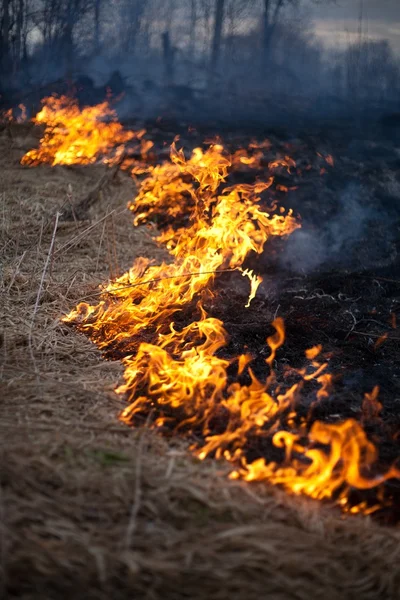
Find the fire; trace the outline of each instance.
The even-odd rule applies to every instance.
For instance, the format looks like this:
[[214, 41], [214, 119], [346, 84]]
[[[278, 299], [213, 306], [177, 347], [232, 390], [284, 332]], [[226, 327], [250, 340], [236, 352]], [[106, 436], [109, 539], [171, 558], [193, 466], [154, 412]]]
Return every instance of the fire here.
[[20, 124], [25, 122], [27, 119], [27, 111], [25, 105], [21, 103], [14, 112], [12, 108], [5, 111], [0, 111], [0, 121], [2, 121], [10, 123], [15, 122]]
[[[218, 291], [214, 283], [220, 273], [235, 271], [250, 281], [248, 308], [262, 280], [258, 275], [243, 265], [249, 255], [262, 253], [271, 236], [287, 236], [300, 226], [292, 212], [277, 208], [275, 192], [284, 193], [288, 188], [274, 184], [274, 172], [283, 169], [290, 173], [297, 164], [288, 156], [267, 161], [263, 152], [271, 147], [268, 141], [261, 144], [254, 142], [230, 155], [219, 141], [205, 148], [195, 148], [189, 158], [172, 143], [170, 160], [148, 168], [125, 162], [133, 177], [146, 172], [137, 196], [129, 205], [136, 226], [152, 222], [159, 226], [157, 241], [168, 249], [170, 259], [157, 265], [144, 258], [137, 259], [129, 271], [102, 287], [100, 301], [94, 304], [81, 303], [63, 319], [85, 333], [110, 358], [121, 358], [124, 366], [124, 382], [116, 391], [128, 401], [120, 417], [127, 424], [138, 423], [152, 415], [154, 428], [179, 432], [197, 440], [191, 450], [201, 459], [212, 456], [232, 462], [231, 477], [248, 481], [263, 480], [280, 485], [293, 494], [332, 500], [349, 512], [371, 513], [385, 502], [382, 485], [387, 479], [400, 477], [400, 471], [393, 466], [384, 473], [378, 473], [378, 452], [360, 424], [352, 418], [335, 424], [312, 420], [313, 408], [329, 396], [333, 380], [320, 345], [305, 350], [306, 367], [292, 371], [287, 384], [279, 383], [274, 370], [276, 357], [285, 341], [284, 319], [278, 318], [272, 323], [273, 332], [265, 338], [270, 351], [264, 362], [267, 375], [263, 380], [255, 375], [255, 358], [247, 352], [229, 359], [226, 352], [229, 336], [222, 321], [209, 315], [205, 307], [218, 299]], [[40, 147], [25, 154], [22, 164], [89, 164], [104, 156], [111, 162], [136, 134], [123, 130], [107, 103], [80, 110], [75, 102], [65, 98], [47, 98], [35, 122], [47, 125]], [[232, 171], [263, 171], [264, 179], [250, 183], [227, 184]], [[305, 384], [312, 381], [316, 389], [307, 417], [300, 416], [298, 408]], [[364, 419], [376, 420], [379, 416], [378, 389], [364, 398]], [[352, 501], [352, 490], [379, 490], [373, 500]], [[267, 460], [270, 450], [281, 455], [281, 460]], [[141, 148], [146, 153], [153, 145], [147, 141]], [[325, 157], [328, 164], [333, 164], [332, 157]]]
[[117, 119], [115, 111], [105, 102], [95, 106], [80, 108], [76, 100], [65, 96], [49, 96], [42, 101], [43, 107], [33, 120], [36, 125], [45, 125], [45, 130], [38, 149], [33, 149], [27, 152], [20, 162], [25, 165], [35, 166], [42, 163], [47, 163], [53, 166], [59, 164], [69, 165], [76, 164], [92, 164], [100, 157], [108, 157], [108, 162], [117, 159], [122, 153], [126, 143], [138, 135], [131, 131], [125, 131]]
[[18, 106], [20, 113], [18, 117], [17, 118], [17, 122], [22, 123], [26, 121], [27, 119], [27, 111], [25, 105], [21, 103]]
[[383, 408], [382, 404], [379, 400], [379, 387], [375, 386], [372, 392], [365, 394], [362, 406], [362, 421], [369, 424], [376, 423], [380, 423], [381, 419], [380, 414]]
[[[248, 481], [257, 480], [265, 480], [281, 485], [296, 495], [303, 494], [316, 499], [332, 498], [337, 493], [336, 501], [343, 507], [348, 506], [348, 495], [351, 488], [365, 490], [374, 488], [388, 479], [400, 477], [400, 471], [392, 466], [385, 474], [371, 475], [377, 459], [377, 451], [373, 444], [368, 440], [364, 431], [359, 423], [352, 419], [334, 425], [315, 421], [310, 430], [306, 446], [302, 443], [300, 434], [284, 431], [278, 431], [273, 438], [274, 445], [285, 450], [285, 465], [280, 466], [273, 462], [266, 464], [265, 459], [261, 458], [248, 465], [244, 460], [244, 467], [238, 471], [234, 471], [230, 476], [234, 478], [240, 475]], [[357, 512], [357, 507], [351, 507], [353, 512]]]
[[7, 122], [11, 122], [14, 120], [13, 113], [13, 112], [11, 108], [7, 110], [1, 112], [0, 116], [2, 121]]
[[[139, 259], [130, 270], [104, 289], [103, 298], [96, 307], [81, 304], [67, 318], [71, 321], [78, 320], [101, 348], [111, 342], [126, 346], [127, 340], [136, 347], [134, 341], [141, 331], [150, 327], [157, 330], [156, 342], [159, 343], [159, 336], [170, 332], [169, 323], [173, 326], [172, 317], [201, 293], [205, 293], [217, 272], [239, 269], [250, 252], [261, 253], [269, 235], [289, 235], [298, 225], [291, 212], [285, 215], [268, 213], [260, 209], [260, 195], [272, 185], [272, 178], [264, 183], [226, 187], [219, 193], [219, 186], [225, 182], [231, 162], [221, 146], [212, 146], [204, 152], [197, 147], [189, 159], [173, 145], [171, 152], [171, 161], [155, 167], [152, 173], [144, 182], [135, 201], [129, 205], [135, 216], [134, 223], [138, 224], [165, 214], [175, 225], [165, 224], [164, 230], [157, 239], [159, 243], [165, 243], [171, 255], [172, 262], [153, 266], [144, 259]], [[250, 300], [261, 281], [252, 271], [246, 270], [241, 273], [249, 278], [251, 283]], [[186, 214], [188, 210], [192, 212], [189, 226], [179, 226], [179, 222]]]

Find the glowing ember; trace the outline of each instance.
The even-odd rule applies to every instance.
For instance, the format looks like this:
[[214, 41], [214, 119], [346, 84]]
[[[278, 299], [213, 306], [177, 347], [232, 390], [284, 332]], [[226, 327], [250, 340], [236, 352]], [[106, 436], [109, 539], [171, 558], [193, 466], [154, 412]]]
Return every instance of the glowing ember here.
[[[148, 171], [136, 199], [130, 203], [135, 225], [156, 221], [160, 230], [157, 241], [168, 249], [172, 261], [156, 265], [140, 257], [128, 272], [102, 288], [100, 301], [93, 306], [82, 302], [64, 319], [89, 336], [108, 357], [123, 357], [124, 382], [116, 391], [129, 401], [120, 418], [130, 425], [153, 415], [153, 427], [197, 436], [192, 449], [201, 460], [211, 455], [233, 464], [231, 476], [249, 481], [264, 480], [281, 485], [290, 492], [320, 499], [330, 498], [349, 512], [371, 513], [387, 502], [382, 485], [387, 479], [400, 477], [400, 471], [393, 467], [383, 474], [377, 474], [377, 451], [359, 423], [352, 419], [337, 423], [312, 422], [313, 408], [329, 395], [332, 383], [320, 345], [306, 350], [307, 368], [293, 370], [296, 381], [286, 385], [278, 382], [274, 372], [276, 354], [286, 339], [283, 319], [273, 321], [274, 333], [265, 340], [271, 351], [264, 364], [270, 375], [262, 382], [253, 374], [254, 357], [247, 353], [228, 360], [224, 351], [228, 338], [223, 322], [207, 314], [204, 307], [211, 298], [219, 299], [212, 283], [219, 272], [236, 271], [250, 280], [249, 306], [262, 279], [242, 264], [251, 253], [260, 254], [271, 236], [286, 236], [300, 226], [290, 211], [277, 210], [275, 192], [284, 193], [288, 187], [274, 185], [274, 170], [290, 171], [296, 164], [288, 155], [268, 162], [263, 154], [270, 144], [254, 142], [230, 156], [220, 143], [213, 143], [205, 150], [196, 147], [189, 159], [172, 144], [171, 161], [145, 169], [126, 160], [124, 168], [130, 168], [133, 176]], [[88, 164], [106, 155], [108, 162], [122, 152], [125, 143], [134, 137], [135, 133], [124, 131], [107, 103], [81, 110], [75, 102], [64, 98], [47, 98], [35, 121], [47, 125], [39, 150], [31, 150], [23, 159], [23, 164]], [[363, 401], [363, 423], [378, 421], [381, 408], [376, 387]], [[264, 180], [249, 184], [226, 185], [231, 171], [253, 170], [265, 172]], [[297, 409], [304, 384], [311, 381], [315, 387], [315, 400], [311, 403], [307, 417], [300, 416]], [[375, 489], [374, 500], [352, 500], [352, 491]], [[281, 460], [267, 462], [268, 447], [281, 454]], [[186, 325], [178, 324], [190, 314], [193, 320]], [[144, 153], [152, 147], [151, 141], [141, 145]], [[228, 370], [236, 369], [236, 379], [228, 378]], [[324, 158], [329, 165], [334, 165], [332, 156]]]
[[362, 421], [369, 424], [376, 423], [380, 423], [380, 414], [383, 408], [381, 403], [378, 398], [379, 394], [379, 387], [375, 386], [372, 392], [365, 394], [362, 406]]
[[18, 110], [13, 111], [11, 108], [5, 111], [0, 111], [0, 122], [2, 121], [12, 123], [10, 122], [15, 122], [20, 124], [25, 122], [27, 119], [27, 113], [25, 105], [21, 103], [18, 106]]
[[7, 110], [1, 113], [1, 117], [3, 121], [7, 122], [11, 122], [14, 120], [12, 108]]
[[[21, 164], [34, 166], [43, 163], [47, 163], [52, 165], [63, 164], [69, 165], [94, 163], [100, 157], [108, 157], [108, 162], [116, 161], [123, 151], [126, 143], [138, 135], [131, 131], [125, 131], [117, 119], [115, 111], [110, 108], [108, 102], [80, 109], [77, 101], [65, 96], [58, 97], [53, 96], [45, 98], [42, 102], [44, 106], [34, 119], [35, 124], [45, 125], [44, 137], [40, 140], [40, 148], [28, 151], [21, 160]], [[143, 135], [144, 131], [138, 134]]]

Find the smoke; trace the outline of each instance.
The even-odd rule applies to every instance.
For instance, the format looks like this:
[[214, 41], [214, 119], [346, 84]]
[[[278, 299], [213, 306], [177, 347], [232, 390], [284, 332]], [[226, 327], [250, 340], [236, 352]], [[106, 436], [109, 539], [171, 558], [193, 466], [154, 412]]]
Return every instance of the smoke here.
[[[204, 6], [213, 3], [177, 1], [171, 4], [146, 0], [138, 2], [123, 1], [113, 8], [104, 2], [86, 3], [80, 0], [72, 22], [64, 22], [69, 13], [64, 10], [71, 2], [54, 3], [49, 11], [42, 7], [33, 18], [28, 10], [22, 31], [31, 31], [24, 60], [18, 59], [8, 74], [0, 72], [2, 102], [10, 105], [35, 104], [34, 94], [64, 93], [59, 83], [67, 80], [69, 86], [84, 76], [91, 79], [96, 92], [81, 93], [81, 103], [102, 102], [111, 74], [117, 70], [126, 83], [123, 100], [116, 104], [121, 118], [153, 119], [165, 116], [195, 123], [210, 121], [231, 124], [241, 124], [302, 126], [310, 121], [347, 116], [370, 111], [373, 119], [383, 112], [396, 112], [400, 88], [400, 64], [387, 41], [365, 39], [339, 51], [325, 49], [313, 34], [314, 26], [309, 14], [295, 7], [295, 2], [276, 3], [288, 8], [272, 26], [269, 42], [265, 49], [262, 3], [228, 2], [216, 59], [210, 60], [214, 46], [214, 12]], [[13, 30], [9, 40], [10, 56], [18, 55], [22, 41], [17, 44]], [[94, 5], [101, 6], [100, 14], [93, 11]], [[18, 22], [12, 8], [13, 22]], [[122, 96], [112, 89], [115, 98]], [[52, 32], [47, 37], [40, 32]]]
[[[322, 223], [305, 222], [302, 229], [296, 230], [288, 239], [280, 259], [280, 266], [292, 271], [306, 274], [321, 268], [329, 269], [336, 268], [352, 268], [359, 259], [359, 244], [371, 244], [370, 229], [377, 220], [382, 220], [385, 215], [379, 215], [375, 209], [369, 204], [369, 196], [367, 190], [357, 183], [350, 183], [339, 196], [334, 214], [330, 217], [324, 217]], [[366, 263], [363, 267], [368, 267]]]

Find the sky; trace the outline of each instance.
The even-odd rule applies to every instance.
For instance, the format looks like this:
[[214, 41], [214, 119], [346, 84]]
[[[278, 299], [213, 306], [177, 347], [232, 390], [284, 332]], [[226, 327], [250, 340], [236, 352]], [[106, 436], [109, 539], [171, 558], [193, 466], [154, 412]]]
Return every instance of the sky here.
[[362, 0], [337, 0], [336, 3], [322, 3], [318, 6], [314, 6], [312, 12], [316, 27], [316, 35], [329, 47], [341, 47], [357, 37], [360, 9], [360, 4], [363, 3], [363, 30], [372, 39], [389, 39], [396, 54], [400, 55], [400, 0]]

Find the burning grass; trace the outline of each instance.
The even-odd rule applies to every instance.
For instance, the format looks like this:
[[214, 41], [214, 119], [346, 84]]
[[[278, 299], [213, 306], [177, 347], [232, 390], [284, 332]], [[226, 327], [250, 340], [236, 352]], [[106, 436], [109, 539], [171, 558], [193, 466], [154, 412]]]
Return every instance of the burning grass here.
[[[270, 371], [263, 381], [254, 375], [252, 349], [227, 359], [218, 354], [227, 344], [228, 338], [223, 321], [215, 319], [205, 307], [209, 295], [216, 304], [220, 300], [212, 285], [215, 276], [224, 271], [238, 271], [250, 278], [250, 295], [245, 308], [249, 307], [263, 278], [243, 266], [250, 253], [261, 254], [270, 237], [290, 235], [299, 225], [291, 211], [279, 210], [273, 192], [266, 200], [270, 206], [268, 212], [260, 205], [262, 194], [273, 187], [275, 169], [296, 167], [296, 163], [288, 156], [267, 162], [256, 144], [257, 153], [253, 157], [241, 148], [231, 159], [220, 145], [212, 145], [205, 151], [196, 147], [189, 159], [172, 144], [170, 161], [156, 167], [140, 188], [137, 198], [130, 203], [135, 225], [158, 217], [166, 223], [157, 241], [166, 245], [174, 261], [154, 267], [142, 256], [126, 274], [105, 286], [99, 304], [80, 303], [64, 320], [75, 325], [88, 336], [111, 358], [123, 356], [125, 382], [116, 392], [127, 397], [129, 404], [120, 417], [126, 423], [137, 423], [136, 416], [145, 417], [155, 413], [154, 427], [192, 435], [195, 431], [202, 439], [191, 447], [201, 459], [211, 456], [228, 460], [236, 467], [229, 476], [250, 481], [263, 480], [282, 485], [290, 492], [320, 499], [332, 498], [346, 511], [369, 514], [393, 503], [391, 495], [386, 495], [385, 481], [400, 478], [400, 470], [394, 465], [380, 472], [377, 466], [378, 452], [356, 419], [333, 423], [314, 421], [312, 409], [306, 419], [299, 414], [304, 384], [313, 380], [319, 385], [311, 408], [329, 397], [333, 378], [327, 371], [328, 362], [319, 359], [322, 347], [305, 350], [309, 363], [305, 368], [295, 370], [300, 380], [289, 383], [276, 380], [274, 365], [276, 352], [285, 342], [284, 320], [278, 317], [272, 324], [276, 332], [265, 340], [271, 351], [266, 361]], [[259, 168], [262, 163], [266, 164], [265, 179], [246, 184], [236, 183], [226, 186], [227, 178], [243, 166]], [[262, 446], [265, 439], [283, 450], [281, 460], [276, 463], [261, 453], [249, 461], [249, 448], [255, 441]], [[187, 313], [188, 305], [192, 314], [183, 327], [176, 324], [176, 313]], [[229, 386], [227, 368], [236, 362], [235, 380]], [[376, 495], [364, 500], [360, 492], [376, 489]], [[358, 490], [363, 500], [354, 503], [352, 489]]]
[[[128, 270], [133, 253], [161, 262], [168, 256], [154, 244], [146, 228], [132, 228], [126, 203], [135, 192], [131, 178], [121, 172], [103, 193], [90, 215], [90, 222], [56, 221], [56, 215], [87, 192], [103, 172], [103, 166], [24, 169], [18, 163], [32, 133], [21, 127], [21, 137], [2, 137], [2, 219], [3, 305], [1, 437], [1, 582], [9, 597], [34, 598], [81, 597], [97, 599], [138, 597], [149, 598], [259, 598], [267, 595], [279, 598], [397, 599], [400, 581], [397, 566], [399, 558], [399, 533], [359, 517], [343, 520], [338, 512], [307, 500], [291, 498], [276, 488], [225, 479], [229, 469], [221, 463], [191, 459], [184, 442], [172, 438], [168, 441], [145, 429], [132, 430], [116, 420], [122, 405], [113, 392], [115, 382], [122, 374], [120, 363], [101, 360], [100, 353], [82, 336], [77, 336], [58, 320], [71, 306], [97, 293], [97, 284]], [[296, 300], [303, 307], [322, 300], [314, 294], [316, 300]], [[229, 313], [238, 331], [236, 312]], [[313, 294], [302, 291], [304, 299]]]
[[124, 131], [122, 125], [117, 121], [116, 114], [106, 102], [93, 107], [86, 107], [81, 110], [76, 100], [63, 96], [59, 97], [51, 96], [43, 100], [43, 106], [34, 119], [35, 125], [45, 125], [45, 132], [38, 149], [29, 150], [22, 159], [22, 165], [36, 165], [47, 163], [53, 166], [60, 164], [90, 164], [113, 151], [117, 157], [124, 149], [126, 143], [137, 136], [133, 131]]

